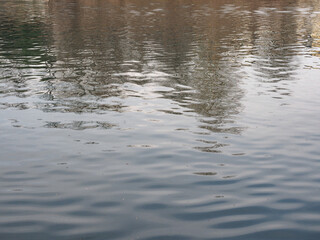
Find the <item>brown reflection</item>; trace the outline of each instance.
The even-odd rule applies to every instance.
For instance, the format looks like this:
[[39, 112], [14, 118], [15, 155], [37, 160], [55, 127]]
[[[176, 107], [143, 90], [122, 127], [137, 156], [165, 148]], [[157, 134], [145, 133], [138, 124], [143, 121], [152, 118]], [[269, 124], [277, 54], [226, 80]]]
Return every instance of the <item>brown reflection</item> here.
[[[319, 8], [317, 1], [299, 0], [285, 1], [267, 0], [263, 1], [247, 0], [234, 1], [230, 0], [176, 0], [50, 0], [47, 5], [43, 4], [39, 21], [32, 19], [31, 29], [46, 29], [50, 26], [50, 34], [42, 31], [37, 34], [48, 41], [35, 41], [44, 51], [37, 55], [55, 56], [38, 63], [45, 64], [45, 73], [38, 73], [46, 90], [41, 97], [46, 101], [36, 104], [38, 108], [49, 111], [102, 113], [108, 111], [125, 111], [132, 103], [126, 100], [131, 97], [146, 99], [162, 98], [174, 103], [174, 107], [156, 106], [155, 110], [163, 113], [198, 117], [202, 135], [209, 132], [239, 134], [243, 129], [237, 125], [237, 115], [243, 110], [242, 101], [245, 92], [242, 88], [242, 83], [248, 77], [253, 77], [255, 81], [265, 84], [263, 91], [273, 93], [275, 97], [285, 97], [290, 94], [284, 83], [293, 79], [298, 64], [293, 57], [309, 45], [308, 35], [313, 39], [312, 47], [317, 46], [318, 17], [314, 17], [312, 22], [307, 17], [315, 8]], [[217, 142], [207, 142], [199, 140], [212, 146], [201, 149], [205, 151], [214, 151], [224, 145]], [[14, 16], [8, 14], [7, 19], [29, 19], [25, 14]], [[304, 9], [305, 5], [310, 6], [310, 1], [313, 7], [308, 10]], [[6, 44], [11, 41], [1, 34]], [[25, 83], [25, 77], [23, 73], [20, 81]], [[248, 70], [253, 72], [253, 76], [248, 76]], [[8, 36], [16, 34], [14, 29]], [[40, 88], [37, 84], [29, 88]], [[22, 86], [26, 89], [31, 84]], [[29, 45], [27, 49], [34, 51]]]
[[290, 95], [290, 91], [286, 87], [287, 82], [294, 80], [294, 71], [298, 68], [298, 63], [294, 59], [295, 55], [299, 54], [299, 38], [297, 32], [297, 16], [299, 16], [296, 9], [292, 7], [293, 2], [290, 4], [284, 1], [273, 2], [269, 7], [259, 7], [254, 11], [252, 13], [252, 22], [251, 26], [254, 37], [252, 39], [254, 48], [252, 52], [255, 56], [255, 61], [253, 64], [256, 79], [265, 84], [265, 90], [264, 94], [270, 94], [275, 98], [281, 99], [285, 96]]
[[[175, 1], [163, 0], [159, 1], [117, 0], [102, 1], [94, 0], [67, 0], [65, 1], [50, 1], [49, 8], [53, 24], [53, 30], [58, 60], [56, 67], [56, 78], [66, 83], [56, 85], [54, 94], [57, 98], [92, 95], [100, 98], [132, 96], [133, 89], [123, 89], [123, 83], [130, 82], [143, 86], [162, 78], [160, 85], [170, 87], [175, 90], [160, 93], [166, 98], [174, 100], [182, 107], [187, 108], [186, 113], [195, 112], [202, 116], [200, 128], [218, 133], [241, 133], [241, 128], [236, 125], [235, 118], [242, 108], [241, 99], [244, 93], [240, 86], [246, 75], [242, 70], [243, 61], [249, 56], [254, 59], [250, 64], [258, 81], [272, 84], [267, 91], [278, 93], [282, 96], [291, 94], [279, 82], [287, 81], [291, 79], [297, 66], [293, 59], [299, 41], [297, 31], [297, 20], [300, 16], [294, 1], [213, 1], [206, 0], [196, 1]], [[178, 113], [175, 111], [160, 109], [160, 111]], [[191, 91], [183, 86], [191, 87]]]
[[303, 19], [298, 22], [299, 26], [299, 31], [301, 32], [306, 31], [305, 35], [307, 35], [307, 39], [306, 44], [310, 47], [315, 48], [314, 52], [313, 50], [314, 54], [315, 55], [319, 57], [320, 55], [320, 50], [319, 52], [320, 44], [320, 14], [314, 14], [311, 9], [320, 9], [320, 2], [316, 0], [312, 0], [311, 3], [312, 8], [307, 10], [309, 14]]
[[[213, 122], [223, 124], [228, 122], [227, 118], [232, 115], [237, 114], [241, 108], [240, 100], [243, 93], [239, 86], [240, 77], [239, 50], [248, 41], [248, 37], [242, 34], [247, 31], [246, 19], [239, 20], [239, 14], [231, 14], [225, 10], [224, 6], [233, 3], [232, 1], [113, 1], [68, 0], [70, 1], [50, 1], [50, 11], [54, 24], [53, 30], [58, 60], [56, 69], [63, 69], [63, 72], [56, 71], [56, 78], [71, 83], [73, 88], [66, 91], [60, 89], [55, 91], [54, 95], [68, 94], [72, 96], [83, 96], [89, 94], [100, 97], [121, 96], [129, 95], [120, 85], [131, 80], [136, 84], [145, 84], [158, 79], [159, 73], [165, 76], [161, 84], [176, 89], [172, 92], [162, 93], [165, 97], [177, 101], [180, 105], [207, 117], [214, 117], [209, 120], [211, 126]], [[176, 85], [191, 86], [195, 91], [184, 91]], [[201, 126], [209, 130], [218, 131], [218, 127]], [[238, 8], [232, 5], [228, 8]]]

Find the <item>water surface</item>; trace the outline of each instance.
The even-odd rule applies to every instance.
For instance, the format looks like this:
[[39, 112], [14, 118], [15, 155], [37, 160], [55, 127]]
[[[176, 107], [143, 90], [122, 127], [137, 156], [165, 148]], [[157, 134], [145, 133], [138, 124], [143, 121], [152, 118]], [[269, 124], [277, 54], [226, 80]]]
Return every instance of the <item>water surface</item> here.
[[176, 0], [49, 0], [0, 0], [0, 239], [113, 239], [174, 240], [202, 239], [250, 240], [265, 239], [316, 240], [320, 238], [320, 127], [320, 3], [316, 0]]

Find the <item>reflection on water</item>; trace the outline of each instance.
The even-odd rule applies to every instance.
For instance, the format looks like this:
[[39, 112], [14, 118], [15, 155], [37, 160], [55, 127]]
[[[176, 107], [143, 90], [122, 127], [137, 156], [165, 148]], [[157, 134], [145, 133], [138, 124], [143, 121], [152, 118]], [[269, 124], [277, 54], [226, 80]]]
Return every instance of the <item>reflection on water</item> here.
[[18, 1], [0, 0], [0, 128], [2, 139], [0, 143], [0, 206], [3, 210], [0, 219], [0, 237], [9, 239], [240, 239], [318, 239], [320, 234], [318, 158], [320, 98], [317, 93], [320, 64], [319, 56], [320, 48], [320, 5], [318, 0], [245, 0], [241, 1], [227, 0], [151, 0], [80, 0]]

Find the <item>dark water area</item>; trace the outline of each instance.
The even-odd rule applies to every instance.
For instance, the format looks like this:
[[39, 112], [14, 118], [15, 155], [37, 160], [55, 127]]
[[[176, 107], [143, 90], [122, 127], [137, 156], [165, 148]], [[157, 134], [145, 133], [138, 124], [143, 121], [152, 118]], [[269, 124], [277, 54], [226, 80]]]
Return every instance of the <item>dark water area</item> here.
[[320, 240], [320, 2], [316, 0], [88, 0], [0, 0], [0, 240], [84, 239], [201, 240], [218, 239], [233, 240]]

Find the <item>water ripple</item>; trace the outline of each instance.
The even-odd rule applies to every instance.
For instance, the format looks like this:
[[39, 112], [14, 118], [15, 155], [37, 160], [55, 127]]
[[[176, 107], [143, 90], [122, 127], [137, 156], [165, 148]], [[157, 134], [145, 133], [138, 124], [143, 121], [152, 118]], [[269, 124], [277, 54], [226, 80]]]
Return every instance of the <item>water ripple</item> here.
[[0, 239], [20, 240], [31, 239], [82, 239], [207, 240], [211, 239], [238, 240], [268, 240], [297, 239], [318, 240], [320, 235], [319, 192], [319, 127], [320, 99], [319, 94], [320, 6], [317, 0], [210, 1], [130, 0], [124, 1], [64, 0], [58, 1], [24, 0], [18, 1], [0, 0]]

